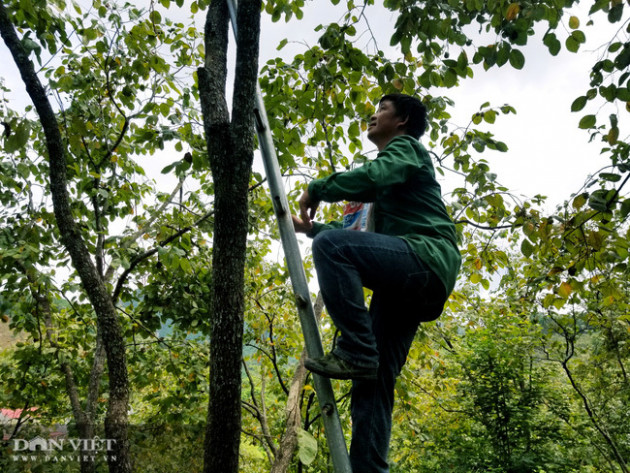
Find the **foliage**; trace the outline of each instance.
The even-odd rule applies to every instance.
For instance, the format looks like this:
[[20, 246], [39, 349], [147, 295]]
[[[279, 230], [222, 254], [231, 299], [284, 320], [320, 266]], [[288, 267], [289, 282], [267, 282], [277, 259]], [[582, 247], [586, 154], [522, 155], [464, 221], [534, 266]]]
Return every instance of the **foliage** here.
[[[624, 191], [630, 173], [629, 148], [622, 129], [628, 97], [630, 55], [625, 2], [594, 0], [588, 19], [563, 13], [577, 1], [387, 1], [382, 4], [330, 1], [344, 11], [338, 20], [317, 27], [318, 43], [302, 47], [293, 58], [277, 57], [261, 67], [261, 84], [283, 174], [291, 177], [290, 201], [310, 178], [353, 167], [369, 157], [360, 138], [377, 99], [387, 92], [417, 93], [431, 110], [426, 143], [433, 154], [437, 171], [454, 183], [446, 202], [458, 226], [464, 263], [459, 284], [439, 322], [422, 328], [398, 385], [392, 451], [392, 471], [466, 471], [521, 472], [628, 471], [630, 320], [628, 313], [628, 250], [630, 201]], [[117, 303], [127, 345], [132, 392], [132, 448], [136, 468], [146, 471], [155, 463], [171, 471], [199, 471], [200, 433], [207, 403], [207, 367], [212, 275], [208, 269], [213, 253], [213, 178], [207, 169], [206, 146], [202, 138], [195, 69], [201, 64], [201, 30], [187, 15], [200, 15], [208, 2], [162, 1], [145, 5], [94, 1], [91, 8], [64, 2], [7, 2], [15, 25], [57, 104], [58, 121], [67, 145], [72, 208], [92, 256]], [[70, 366], [83, 403], [87, 397], [97, 341], [95, 315], [61, 246], [49, 198], [48, 166], [41, 127], [31, 107], [12, 104], [3, 83], [0, 111], [4, 128], [0, 178], [0, 309], [21, 341], [1, 356], [2, 407], [38, 406], [38, 422], [47, 425], [73, 418], [62, 366]], [[589, 87], [571, 105], [582, 128], [611, 161], [553, 211], [544, 210], [541, 195], [525, 200], [512, 195], [488, 165], [487, 153], [508, 152], [508, 144], [490, 131], [498, 119], [517, 112], [510, 104], [482, 103], [465, 124], [453, 124], [448, 91], [494, 67], [524, 68], [526, 44], [538, 40], [555, 57], [562, 49], [579, 55], [592, 23], [620, 25], [592, 68]], [[274, 258], [278, 238], [262, 174], [253, 172], [250, 182], [244, 356], [242, 375], [243, 401], [242, 471], [269, 470], [285, 426], [289, 384], [299, 364], [302, 345], [286, 271]], [[307, 379], [300, 394], [301, 433], [290, 471], [331, 471], [312, 383]], [[274, 21], [298, 22], [308, 10], [303, 1], [269, 0], [263, 10]], [[391, 13], [396, 20], [384, 44], [370, 29], [371, 11]], [[349, 433], [347, 383], [335, 384], [344, 430]], [[321, 329], [327, 346], [333, 343], [334, 329], [324, 322]], [[102, 423], [105, 401], [100, 395], [94, 417]], [[323, 208], [326, 219], [338, 218], [338, 207]], [[167, 187], [147, 176], [156, 166]], [[614, 105], [606, 117], [596, 111], [603, 104]], [[99, 393], [106, 392], [107, 378], [99, 382]]]

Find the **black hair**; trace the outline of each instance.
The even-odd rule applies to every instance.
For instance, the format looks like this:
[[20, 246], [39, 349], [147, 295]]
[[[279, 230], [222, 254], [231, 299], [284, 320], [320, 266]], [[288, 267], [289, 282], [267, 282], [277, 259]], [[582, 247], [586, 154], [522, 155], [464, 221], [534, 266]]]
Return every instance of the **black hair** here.
[[407, 119], [406, 134], [418, 139], [423, 135], [427, 127], [427, 110], [424, 104], [418, 98], [403, 94], [387, 94], [380, 99], [379, 104], [384, 101], [388, 101], [392, 103], [394, 107], [396, 116], [403, 119]]

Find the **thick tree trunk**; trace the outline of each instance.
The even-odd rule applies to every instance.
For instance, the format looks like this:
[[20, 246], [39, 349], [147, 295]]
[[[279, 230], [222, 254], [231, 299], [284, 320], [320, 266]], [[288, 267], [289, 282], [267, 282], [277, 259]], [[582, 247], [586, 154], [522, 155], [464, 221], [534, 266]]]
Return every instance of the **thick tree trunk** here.
[[56, 117], [41, 83], [29, 58], [20, 41], [3, 4], [0, 2], [0, 34], [9, 49], [18, 68], [29, 95], [39, 116], [46, 139], [50, 172], [50, 186], [56, 220], [63, 243], [82, 282], [83, 287], [96, 313], [99, 330], [102, 335], [106, 353], [109, 375], [109, 401], [105, 424], [105, 433], [108, 439], [113, 440], [113, 450], [109, 460], [110, 472], [115, 473], [126, 473], [131, 471], [127, 433], [128, 427], [127, 411], [128, 407], [129, 388], [124, 340], [113, 302], [91, 258], [88, 250], [72, 216], [67, 188], [66, 165], [65, 150]]
[[229, 17], [226, 0], [217, 0], [210, 4], [206, 24], [205, 67], [198, 70], [200, 97], [204, 119], [204, 127], [215, 188], [215, 214], [213, 248], [212, 310], [210, 352], [210, 393], [205, 443], [204, 473], [237, 473], [241, 426], [241, 368], [244, 302], [244, 272], [248, 226], [248, 188], [253, 158], [253, 113], [258, 67], [258, 47], [261, 0], [239, 2], [236, 76], [231, 123], [225, 97], [228, 24]]

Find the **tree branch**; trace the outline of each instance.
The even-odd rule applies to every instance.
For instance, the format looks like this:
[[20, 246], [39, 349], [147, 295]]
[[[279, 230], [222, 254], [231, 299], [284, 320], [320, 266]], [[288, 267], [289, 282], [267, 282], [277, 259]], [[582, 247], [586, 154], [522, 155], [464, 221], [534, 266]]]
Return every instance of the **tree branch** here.
[[269, 326], [269, 344], [271, 348], [271, 354], [269, 357], [271, 361], [275, 371], [281, 387], [284, 392], [288, 395], [289, 390], [286, 386], [281, 374], [277, 361], [277, 355], [275, 346], [274, 335], [274, 330], [273, 319], [269, 314], [264, 308], [258, 299], [256, 299], [255, 303], [261, 310], [265, 316], [268, 322]]
[[[594, 410], [588, 398], [575, 379], [569, 366], [569, 362], [574, 353], [574, 337], [568, 335], [564, 328], [562, 329], [565, 334], [565, 342], [567, 346], [566, 351], [566, 357], [561, 361], [561, 365], [571, 385], [582, 401], [583, 406], [591, 422], [595, 428], [600, 434], [606, 443], [610, 448], [615, 458], [623, 473], [628, 473], [629, 471], [624, 459], [619, 450], [615, 442], [606, 429], [600, 422], [597, 414]], [[554, 319], [557, 325], [562, 326]]]
[[[255, 392], [255, 384], [251, 375], [249, 369], [245, 360], [242, 360], [242, 364], [250, 385], [250, 396], [252, 400], [252, 404], [249, 405], [252, 411], [259, 422], [262, 429], [266, 445], [275, 457], [276, 447], [273, 441], [273, 437], [270, 432], [268, 422], [264, 410], [259, 407]], [[261, 397], [261, 402], [264, 402], [264, 388]], [[264, 380], [264, 376], [260, 378]]]
[[466, 219], [461, 219], [454, 222], [456, 224], [465, 224], [470, 225], [479, 229], [486, 230], [495, 230], [510, 229], [522, 226], [522, 224], [514, 224], [498, 226], [484, 226], [470, 221]]
[[122, 274], [118, 280], [111, 299], [116, 303], [117, 302], [123, 287], [128, 277], [138, 264], [157, 253], [158, 251], [191, 230], [209, 218], [214, 214], [214, 210], [208, 212], [193, 224], [180, 230], [160, 243], [158, 246], [142, 254], [137, 256], [130, 262], [129, 266]]

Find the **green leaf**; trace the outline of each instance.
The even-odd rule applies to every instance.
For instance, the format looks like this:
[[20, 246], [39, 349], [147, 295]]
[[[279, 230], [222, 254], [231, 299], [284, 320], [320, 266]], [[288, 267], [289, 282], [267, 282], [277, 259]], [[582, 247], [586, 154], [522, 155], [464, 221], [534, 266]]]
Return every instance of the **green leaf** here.
[[559, 52], [561, 48], [561, 44], [554, 33], [549, 33], [543, 38], [543, 42], [553, 56], [556, 56]]
[[21, 122], [16, 126], [14, 126], [12, 131], [6, 139], [6, 143], [5, 148], [7, 152], [13, 152], [23, 148], [27, 143], [30, 137], [30, 127], [29, 123], [25, 121], [26, 122]]
[[621, 180], [621, 176], [619, 174], [613, 173], [601, 173], [600, 172], [599, 177], [607, 181], [612, 182], [617, 182]]
[[178, 163], [179, 162], [175, 162], [168, 165], [161, 170], [161, 174], [167, 174], [171, 172], [175, 167]]
[[629, 90], [625, 87], [621, 87], [616, 89], [616, 99], [626, 102], [630, 101], [630, 90]]
[[571, 37], [572, 37], [580, 44], [582, 44], [586, 42], [586, 37], [583, 31], [579, 30], [578, 30], [571, 32]]
[[506, 152], [508, 151], [508, 147], [505, 142], [497, 141], [495, 142], [496, 148], [497, 150], [501, 152]]
[[614, 61], [614, 65], [620, 70], [624, 70], [630, 63], [630, 47], [624, 46], [621, 52], [615, 57]]
[[589, 206], [593, 209], [597, 211], [604, 212], [608, 210], [608, 204], [607, 200], [603, 197], [599, 195], [594, 194], [589, 197]]
[[521, 244], [521, 250], [522, 254], [529, 258], [533, 253], [535, 248], [532, 244], [528, 239], [524, 239]]
[[565, 41], [565, 45], [568, 51], [576, 53], [579, 49], [580, 44], [573, 36], [569, 36]]
[[445, 74], [444, 77], [444, 85], [449, 88], [454, 87], [457, 83], [457, 75], [454, 69], [448, 69]]
[[544, 297], [542, 304], [545, 309], [550, 307], [553, 303], [555, 298], [554, 294], [550, 293]]
[[484, 112], [483, 117], [484, 121], [491, 124], [495, 123], [496, 117], [496, 112], [493, 110], [488, 110]]
[[402, 33], [400, 30], [396, 30], [392, 36], [390, 40], [390, 46], [394, 46], [400, 42], [402, 37]]
[[511, 49], [508, 44], [504, 43], [505, 44], [502, 44], [497, 53], [497, 66], [501, 66], [505, 64], [509, 61], [510, 57]]
[[583, 193], [575, 197], [572, 203], [573, 207], [578, 210], [585, 205], [588, 199], [589, 195], [588, 193]]
[[359, 124], [357, 121], [353, 121], [350, 125], [348, 129], [348, 133], [349, 137], [358, 137], [360, 133]]
[[611, 8], [608, 14], [608, 18], [609, 22], [613, 23], [617, 22], [622, 19], [624, 5], [623, 2], [620, 2]]
[[525, 62], [525, 58], [522, 52], [516, 49], [513, 49], [510, 54], [509, 61], [512, 66], [516, 69], [521, 70], [524, 66]]
[[608, 47], [608, 51], [612, 53], [613, 53], [619, 50], [623, 45], [624, 44], [618, 41], [614, 43], [613, 43]]
[[581, 96], [574, 100], [571, 106], [571, 111], [574, 112], [581, 111], [585, 106], [588, 100], [586, 96]]
[[190, 273], [192, 272], [192, 268], [189, 261], [185, 258], [181, 258], [179, 261], [179, 265], [183, 271], [184, 270], [186, 273]]
[[559, 298], [555, 298], [553, 302], [554, 307], [559, 310], [564, 306], [566, 302], [565, 299]]
[[402, 37], [400, 42], [401, 46], [401, 50], [404, 54], [410, 52], [412, 39], [411, 36], [405, 36], [403, 37]]
[[465, 52], [466, 51], [462, 51], [458, 57], [457, 62], [457, 66], [460, 70], [464, 70], [467, 68], [468, 64], [468, 58]]
[[563, 299], [567, 299], [569, 296], [573, 291], [573, 289], [570, 284], [566, 282], [562, 282], [560, 286], [558, 288], [558, 293]]
[[484, 48], [479, 48], [480, 53], [482, 50], [485, 63], [484, 66], [486, 69], [495, 65], [497, 57], [497, 53], [495, 45]]
[[583, 117], [580, 121], [578, 126], [582, 129], [587, 129], [592, 128], [595, 126], [596, 122], [596, 116], [591, 114]]
[[155, 24], [159, 24], [162, 22], [162, 18], [160, 13], [156, 10], [152, 10], [150, 14], [150, 20]]
[[307, 466], [311, 464], [315, 459], [317, 455], [317, 440], [310, 433], [303, 429], [299, 429], [297, 433], [298, 435], [298, 456], [301, 462], [302, 463]]
[[615, 85], [613, 84], [612, 84], [608, 86], [603, 86], [599, 88], [599, 92], [601, 96], [610, 102], [614, 101], [616, 94], [617, 89]]

